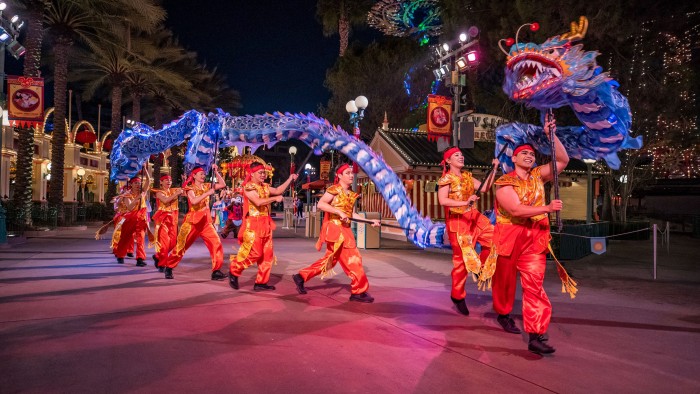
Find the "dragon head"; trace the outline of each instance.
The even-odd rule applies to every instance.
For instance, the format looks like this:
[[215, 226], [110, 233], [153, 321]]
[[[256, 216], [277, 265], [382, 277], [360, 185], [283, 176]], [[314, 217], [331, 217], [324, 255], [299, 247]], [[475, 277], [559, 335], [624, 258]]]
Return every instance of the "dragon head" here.
[[571, 30], [567, 33], [550, 38], [540, 45], [532, 43], [517, 43], [519, 30], [528, 25], [535, 32], [539, 27], [538, 23], [525, 24], [519, 28], [515, 39], [500, 40], [511, 46], [509, 53], [500, 48], [507, 56], [503, 90], [511, 100], [542, 110], [566, 105], [566, 95], [583, 95], [592, 87], [604, 82], [608, 77], [597, 66], [595, 59], [598, 53], [583, 50], [581, 45], [572, 45], [573, 42], [580, 40], [585, 36], [589, 21], [583, 15], [577, 23], [572, 21]]

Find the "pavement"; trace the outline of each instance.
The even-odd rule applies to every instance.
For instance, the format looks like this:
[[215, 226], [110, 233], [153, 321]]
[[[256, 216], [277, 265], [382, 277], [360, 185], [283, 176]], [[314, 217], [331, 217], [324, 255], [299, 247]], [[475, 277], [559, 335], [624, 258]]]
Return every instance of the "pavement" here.
[[[349, 280], [338, 266], [334, 277], [307, 282], [308, 295], [298, 295], [290, 275], [322, 256], [314, 248], [315, 240], [303, 238], [303, 232], [277, 228], [274, 244], [278, 259], [270, 283], [278, 288], [269, 292], [253, 292], [255, 267], [245, 270], [239, 291], [231, 289], [226, 281], [210, 281], [210, 260], [204, 244], [197, 241], [174, 272], [176, 278], [168, 281], [152, 266], [136, 268], [134, 258], [118, 266], [105, 241], [92, 239], [96, 225], [84, 230], [62, 230], [33, 237], [0, 252], [0, 393], [247, 392], [280, 393], [367, 393], [559, 392], [574, 393], [699, 393], [700, 337], [700, 275], [698, 239], [673, 234], [669, 248], [659, 245], [656, 281], [652, 277], [652, 241], [609, 241], [607, 253], [564, 263], [579, 283], [578, 296], [572, 300], [562, 290], [553, 264], [549, 264], [544, 286], [553, 304], [553, 318], [549, 329], [550, 343], [558, 350], [551, 358], [527, 352], [527, 335], [506, 334], [496, 323], [490, 293], [477, 291], [476, 284], [469, 280], [467, 301], [471, 316], [459, 315], [449, 299], [451, 255], [421, 250], [400, 241], [383, 241], [381, 249], [361, 250], [374, 304], [349, 303]], [[522, 329], [519, 288], [513, 315]], [[236, 244], [225, 239], [226, 266]]]

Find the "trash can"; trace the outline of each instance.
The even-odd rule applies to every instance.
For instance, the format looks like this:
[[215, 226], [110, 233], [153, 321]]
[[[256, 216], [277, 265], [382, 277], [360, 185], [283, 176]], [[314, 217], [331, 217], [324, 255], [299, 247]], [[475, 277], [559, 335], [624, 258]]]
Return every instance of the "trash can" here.
[[[357, 247], [364, 249], [375, 249], [380, 248], [381, 227], [374, 227], [370, 224], [359, 222], [357, 224]], [[368, 220], [379, 220], [380, 216], [379, 212], [357, 212], [358, 215]]]

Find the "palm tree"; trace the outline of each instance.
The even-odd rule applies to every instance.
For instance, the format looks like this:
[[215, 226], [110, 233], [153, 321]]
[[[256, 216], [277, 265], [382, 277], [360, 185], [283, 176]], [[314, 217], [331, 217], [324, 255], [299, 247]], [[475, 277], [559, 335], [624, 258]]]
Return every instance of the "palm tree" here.
[[[63, 187], [64, 149], [66, 134], [65, 126], [66, 108], [66, 97], [68, 74], [68, 63], [72, 46], [77, 42], [85, 44], [94, 49], [100, 45], [109, 45], [117, 41], [114, 34], [125, 25], [141, 30], [151, 29], [164, 18], [165, 13], [161, 8], [154, 6], [150, 0], [52, 0], [46, 12], [45, 21], [53, 37], [54, 65], [54, 130], [52, 138], [52, 174], [49, 204], [58, 209], [59, 217], [63, 218]], [[119, 130], [119, 110], [115, 121], [114, 106], [113, 102], [112, 130]]]
[[366, 0], [318, 0], [317, 5], [317, 16], [323, 27], [323, 32], [324, 36], [329, 37], [335, 34], [339, 34], [340, 40], [339, 57], [344, 55], [349, 43], [349, 37], [352, 25], [360, 25], [366, 23], [366, 18], [373, 2]]
[[[31, 216], [32, 198], [34, 139], [34, 131], [30, 130], [21, 130], [18, 134], [17, 161], [15, 184], [15, 190], [13, 196], [13, 204], [16, 223], [28, 227], [32, 225]], [[48, 5], [48, 0], [24, 0], [21, 5], [25, 6], [28, 27], [25, 42], [26, 53], [24, 57], [24, 68], [23, 75], [29, 77], [40, 77], [40, 70], [41, 48], [44, 32], [42, 21], [44, 11]]]

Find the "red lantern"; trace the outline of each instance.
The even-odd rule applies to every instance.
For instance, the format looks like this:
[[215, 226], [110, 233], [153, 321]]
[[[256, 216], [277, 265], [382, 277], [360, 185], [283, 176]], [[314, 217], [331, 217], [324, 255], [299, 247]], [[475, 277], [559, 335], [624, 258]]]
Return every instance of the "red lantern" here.
[[79, 144], [87, 144], [96, 142], [97, 138], [96, 134], [92, 131], [83, 129], [79, 131], [76, 135], [75, 142]]

